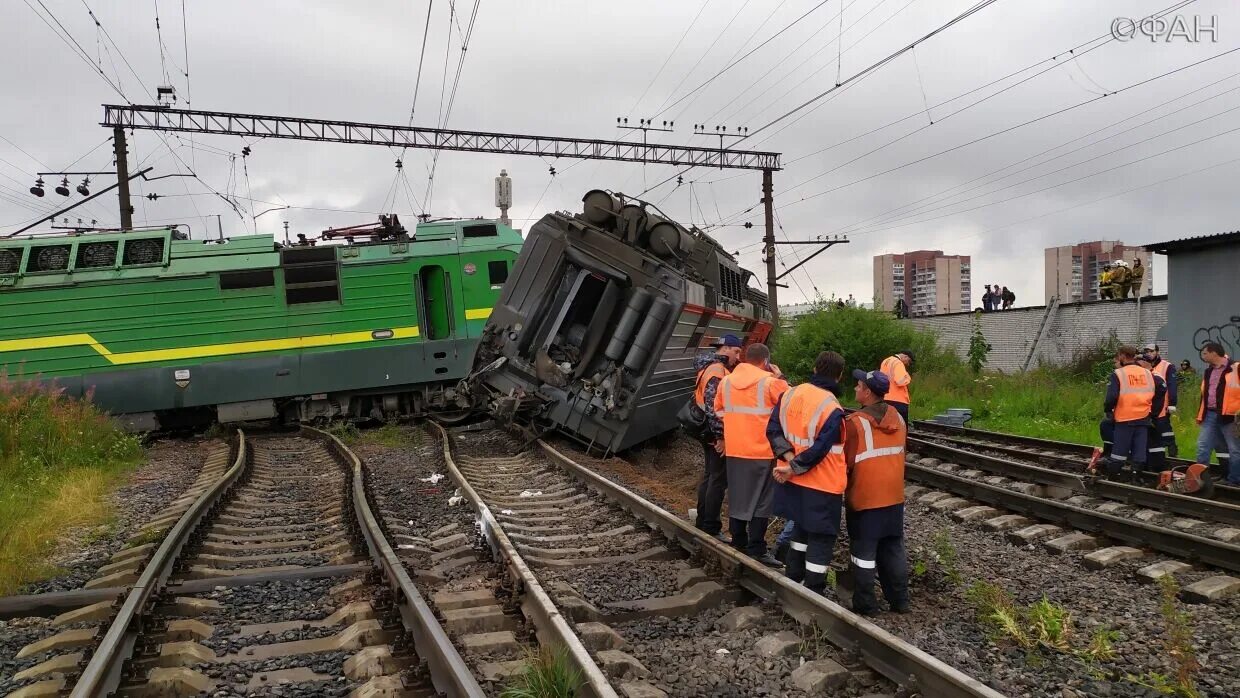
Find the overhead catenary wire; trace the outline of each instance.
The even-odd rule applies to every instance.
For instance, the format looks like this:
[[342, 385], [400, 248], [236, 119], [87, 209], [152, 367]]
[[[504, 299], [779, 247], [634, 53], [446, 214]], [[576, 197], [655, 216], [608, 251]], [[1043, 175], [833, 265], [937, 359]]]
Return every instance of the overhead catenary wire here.
[[[443, 101], [443, 91], [441, 87], [440, 119], [437, 128], [445, 128], [450, 118], [452, 109], [454, 105], [470, 42], [475, 25], [481, 0], [475, 0], [468, 25], [461, 44], [459, 57], [451, 91], [445, 111]], [[437, 168], [438, 161], [442, 151], [436, 149], [432, 157], [432, 162], [429, 170], [427, 188], [425, 196], [425, 206], [429, 209], [432, 203], [434, 186], [434, 178]], [[455, 16], [454, 3], [450, 3], [450, 19]], [[446, 81], [448, 59], [445, 53], [445, 62], [444, 85]]]
[[692, 20], [682, 33], [677, 41], [645, 88], [629, 109], [630, 114], [634, 113], [640, 105], [663, 72], [684, 41], [698, 21], [711, 0], [703, 0]]

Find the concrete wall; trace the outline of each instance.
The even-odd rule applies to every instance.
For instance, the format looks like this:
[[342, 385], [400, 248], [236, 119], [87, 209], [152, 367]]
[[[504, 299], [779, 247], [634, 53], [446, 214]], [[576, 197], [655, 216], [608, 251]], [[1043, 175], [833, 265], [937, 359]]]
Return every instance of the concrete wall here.
[[1171, 299], [1170, 316], [1165, 333], [1173, 356], [1178, 360], [1188, 358], [1200, 368], [1199, 350], [1207, 341], [1215, 341], [1223, 345], [1232, 357], [1240, 357], [1240, 244], [1195, 251], [1175, 252], [1168, 256], [1168, 292]]
[[[1065, 304], [1057, 307], [1042, 343], [1038, 348], [1031, 366], [1036, 367], [1040, 362], [1052, 365], [1066, 365], [1076, 353], [1095, 347], [1114, 332], [1120, 341], [1140, 346], [1142, 342], [1155, 341], [1165, 347], [1163, 329], [1168, 317], [1168, 296], [1156, 296], [1141, 299], [1139, 319], [1136, 299]], [[986, 368], [1009, 373], [1022, 370], [1045, 315], [1045, 305], [981, 314], [981, 329], [992, 347]], [[905, 319], [919, 329], [932, 330], [939, 335], [941, 345], [953, 350], [962, 357], [966, 356], [972, 329], [972, 312]], [[1183, 351], [1177, 348], [1170, 354], [1164, 350], [1163, 355], [1178, 362]]]

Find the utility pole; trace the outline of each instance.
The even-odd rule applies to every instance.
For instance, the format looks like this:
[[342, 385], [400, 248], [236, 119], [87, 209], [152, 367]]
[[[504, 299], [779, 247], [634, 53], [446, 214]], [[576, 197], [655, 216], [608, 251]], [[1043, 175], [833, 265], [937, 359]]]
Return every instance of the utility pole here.
[[778, 327], [779, 320], [778, 316], [777, 279], [776, 266], [773, 203], [773, 182], [772, 169], [763, 169], [762, 185], [765, 225], [765, 234], [764, 238], [768, 292], [768, 306], [772, 327]]
[[114, 140], [116, 167], [118, 182], [118, 199], [120, 219], [120, 227], [123, 231], [132, 229], [132, 218], [133, 208], [130, 201], [129, 181], [126, 138], [122, 127], [118, 126], [114, 128]]

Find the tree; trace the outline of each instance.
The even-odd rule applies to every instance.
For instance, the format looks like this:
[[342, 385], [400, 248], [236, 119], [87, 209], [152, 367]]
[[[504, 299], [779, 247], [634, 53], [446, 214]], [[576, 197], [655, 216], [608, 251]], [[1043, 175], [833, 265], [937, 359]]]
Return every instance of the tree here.
[[987, 361], [988, 354], [993, 347], [987, 341], [981, 327], [981, 312], [975, 312], [973, 316], [972, 329], [967, 355], [969, 366], [974, 374], [979, 374]]
[[933, 334], [915, 329], [911, 324], [898, 321], [887, 311], [845, 307], [833, 309], [829, 312], [816, 308], [813, 312], [800, 316], [795, 327], [785, 330], [774, 347], [775, 361], [793, 380], [804, 380], [811, 374], [817, 354], [825, 350], [836, 351], [843, 355], [848, 368], [876, 369], [883, 359], [903, 350], [915, 351], [917, 370], [934, 370], [953, 360], [938, 349]]

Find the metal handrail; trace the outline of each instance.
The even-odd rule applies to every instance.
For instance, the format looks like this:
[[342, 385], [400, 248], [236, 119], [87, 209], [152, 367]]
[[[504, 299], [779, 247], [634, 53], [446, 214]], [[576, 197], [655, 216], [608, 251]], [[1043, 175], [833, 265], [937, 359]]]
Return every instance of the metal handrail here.
[[236, 459], [225, 475], [200, 495], [171, 528], [135, 583], [129, 590], [120, 609], [72, 690], [71, 698], [94, 698], [110, 694], [119, 686], [124, 663], [132, 657], [137, 637], [135, 625], [170, 576], [181, 550], [208, 511], [238, 479], [245, 468], [248, 456], [246, 435], [238, 429], [238, 446]]

